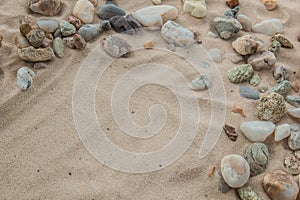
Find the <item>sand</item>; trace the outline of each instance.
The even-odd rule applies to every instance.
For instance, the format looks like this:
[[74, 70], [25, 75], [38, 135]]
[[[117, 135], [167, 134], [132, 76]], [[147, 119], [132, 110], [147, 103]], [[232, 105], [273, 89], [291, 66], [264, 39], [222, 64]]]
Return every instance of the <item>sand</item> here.
[[[20, 90], [16, 84], [16, 70], [23, 66], [33, 67], [31, 63], [26, 63], [17, 56], [17, 49], [13, 43], [13, 35], [18, 33], [19, 20], [24, 16], [30, 15], [34, 20], [42, 16], [27, 12], [25, 1], [9, 0], [1, 0], [0, 5], [0, 31], [4, 38], [0, 50], [0, 164], [0, 199], [202, 199], [238, 199], [235, 191], [231, 190], [224, 195], [218, 191], [219, 176], [216, 172], [208, 178], [209, 171], [212, 165], [219, 169], [222, 157], [231, 153], [241, 154], [250, 143], [238, 129], [239, 136], [236, 142], [230, 141], [224, 132], [222, 133], [215, 147], [205, 158], [199, 159], [198, 153], [210, 121], [211, 102], [207, 91], [197, 93], [200, 108], [201, 120], [197, 134], [191, 146], [176, 162], [158, 171], [138, 174], [120, 172], [104, 165], [92, 156], [81, 141], [75, 127], [72, 110], [72, 95], [75, 79], [83, 61], [105, 36], [115, 32], [111, 31], [90, 42], [85, 50], [79, 51], [66, 48], [65, 57], [61, 59], [56, 58], [48, 64], [48, 68], [41, 70], [35, 70], [36, 74], [32, 87], [26, 92]], [[142, 50], [137, 52], [127, 61], [123, 59], [116, 61], [105, 73], [97, 88], [95, 106], [97, 115], [101, 116], [100, 124], [109, 138], [117, 145], [130, 151], [140, 152], [151, 151], [161, 148], [174, 137], [180, 121], [179, 105], [176, 98], [172, 92], [160, 86], [151, 85], [140, 88], [130, 99], [130, 110], [133, 118], [138, 125], [145, 125], [149, 123], [148, 108], [155, 103], [161, 103], [165, 108], [169, 118], [160, 134], [150, 139], [136, 139], [124, 134], [116, 125], [110, 109], [110, 97], [113, 84], [125, 73], [136, 65], [155, 61], [166, 64], [180, 70], [190, 82], [197, 74], [184, 60], [153, 50]], [[227, 70], [235, 66], [225, 56], [232, 51], [231, 42], [240, 36], [248, 34], [242, 31], [228, 41], [210, 38], [207, 33], [211, 30], [215, 32], [211, 25], [214, 17], [223, 14], [227, 7], [224, 0], [208, 0], [208, 16], [202, 19], [196, 19], [182, 12], [182, 6], [179, 0], [164, 0], [163, 4], [174, 5], [179, 11], [177, 22], [189, 28], [198, 30], [205, 49], [218, 48], [223, 52], [223, 61], [217, 65], [223, 79], [227, 100], [221, 103], [226, 105], [226, 117], [225, 122], [238, 128], [241, 122], [248, 120], [256, 120], [255, 109], [259, 102], [241, 98], [238, 93], [239, 85], [231, 84], [226, 76]], [[299, 32], [300, 5], [298, 1], [278, 1], [278, 8], [273, 11], [267, 11], [260, 1], [240, 0], [241, 13], [246, 14], [256, 23], [265, 19], [278, 18], [282, 20], [284, 25], [284, 33], [295, 45], [295, 49], [284, 49], [280, 52], [276, 66], [285, 65], [290, 72], [295, 72], [291, 79], [298, 79], [300, 58], [300, 46], [296, 39]], [[276, 144], [272, 136], [265, 141], [270, 150], [270, 162], [267, 170], [282, 169], [284, 156], [289, 152], [286, 139]], [[143, 7], [152, 5], [151, 0], [140, 0], [138, 1], [117, 1], [118, 5], [129, 13]], [[250, 179], [248, 183], [259, 195], [263, 199], [268, 199], [262, 188], [263, 173]], [[64, 1], [64, 7], [60, 15], [52, 18], [60, 20], [69, 15], [76, 1]], [[270, 71], [258, 72], [262, 77], [262, 85], [272, 86], [276, 83]], [[246, 118], [231, 112], [232, 103], [242, 106], [247, 114]], [[251, 33], [264, 40], [267, 47], [269, 43], [269, 36]], [[279, 124], [295, 122], [286, 115]], [[104, 4], [104, 0], [99, 0], [98, 7]], [[94, 22], [101, 21], [96, 17]]]

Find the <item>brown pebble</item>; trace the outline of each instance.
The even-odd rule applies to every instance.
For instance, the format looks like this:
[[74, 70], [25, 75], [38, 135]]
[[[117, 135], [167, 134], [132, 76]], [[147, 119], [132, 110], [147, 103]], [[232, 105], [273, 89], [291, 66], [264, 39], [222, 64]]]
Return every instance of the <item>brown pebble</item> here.
[[148, 41], [146, 41], [144, 45], [145, 49], [152, 49], [154, 45], [154, 42], [150, 40]]
[[235, 141], [237, 140], [238, 135], [234, 127], [230, 125], [225, 125], [224, 124], [223, 129], [227, 135], [230, 140]]
[[3, 38], [2, 34], [0, 32], [0, 48], [2, 46], [2, 42]]
[[300, 41], [300, 34], [298, 34], [297, 39], [299, 43]]
[[208, 177], [210, 177], [214, 174], [216, 167], [215, 166], [211, 166], [210, 171], [209, 169]]
[[74, 16], [70, 15], [66, 17], [66, 21], [67, 21], [76, 27], [77, 31], [82, 25], [82, 24], [80, 20]]
[[232, 108], [232, 112], [241, 114], [245, 119], [246, 115], [242, 107], [240, 107], [235, 104], [233, 104]]
[[74, 45], [77, 49], [82, 50], [86, 48], [86, 42], [82, 36], [78, 34], [75, 34], [73, 37], [73, 41], [72, 41]]
[[33, 68], [37, 70], [43, 69], [47, 67], [47, 64], [42, 62], [36, 62], [38, 63], [34, 63]]
[[226, 0], [226, 3], [231, 9], [239, 5], [239, 0]]

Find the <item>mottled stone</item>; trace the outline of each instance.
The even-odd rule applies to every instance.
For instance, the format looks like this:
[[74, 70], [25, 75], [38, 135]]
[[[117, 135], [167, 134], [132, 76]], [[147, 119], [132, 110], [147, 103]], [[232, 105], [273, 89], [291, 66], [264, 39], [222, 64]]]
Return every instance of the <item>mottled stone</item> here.
[[17, 75], [17, 84], [21, 89], [22, 90], [26, 90], [31, 86], [33, 82], [33, 78], [35, 75], [35, 73], [27, 67], [23, 67], [19, 69], [18, 68]]
[[237, 16], [237, 20], [241, 23], [242, 27], [242, 31], [243, 30], [247, 32], [250, 32], [252, 29], [252, 22], [251, 18], [250, 18], [247, 16], [243, 14], [238, 14]]
[[83, 37], [80, 36], [82, 35], [76, 34], [74, 35], [72, 40], [73, 44], [77, 49], [82, 50], [86, 48], [86, 42]]
[[78, 0], [75, 5], [73, 9], [73, 15], [79, 19], [84, 23], [86, 24], [88, 23], [92, 23], [94, 18], [95, 9], [93, 5], [90, 1], [86, 0]]
[[282, 66], [277, 66], [279, 67], [276, 67], [273, 73], [273, 77], [278, 81], [276, 82], [281, 82], [285, 80], [288, 80], [289, 76], [288, 72], [286, 68]]
[[244, 61], [243, 55], [242, 57], [240, 54], [234, 52], [234, 53], [227, 54], [229, 55], [227, 56], [232, 63], [236, 64], [242, 61]]
[[291, 48], [294, 48], [294, 46], [292, 42], [284, 36], [281, 34], [278, 33], [274, 35], [271, 38], [271, 42], [276, 41], [278, 41], [281, 45], [281, 47], [289, 48], [293, 49]]
[[292, 85], [290, 81], [284, 80], [282, 81], [276, 85], [271, 88], [270, 87], [270, 92], [273, 93], [277, 93], [283, 95], [287, 94], [291, 89]]
[[101, 6], [98, 11], [98, 13], [97, 13], [99, 18], [101, 19], [105, 19], [107, 20], [115, 16], [125, 16], [126, 14], [126, 12], [124, 10], [117, 6], [113, 4], [108, 4]]
[[31, 25], [27, 24], [22, 24], [19, 26], [19, 30], [22, 35], [26, 37], [26, 36], [32, 29]]
[[72, 49], [76, 49], [76, 47], [73, 42], [73, 37], [66, 37], [64, 38], [63, 39], [64, 43], [67, 47]]
[[258, 52], [252, 55], [248, 58], [247, 63], [251, 64], [254, 70], [260, 71], [261, 70], [268, 70], [272, 68], [275, 64], [277, 61], [275, 56], [272, 52], [264, 50], [260, 52]]
[[232, 36], [238, 32], [242, 29], [242, 26], [239, 21], [232, 17], [224, 16], [218, 16], [220, 17], [216, 17], [213, 22], [221, 38], [222, 38], [226, 40], [230, 38]]
[[266, 8], [266, 9], [270, 11], [275, 9], [277, 5], [277, 0], [262, 0], [264, 5]]
[[275, 137], [274, 138], [276, 142], [280, 141], [290, 136], [290, 125], [288, 124], [280, 124], [282, 125], [278, 125], [275, 130], [274, 135]]
[[30, 45], [28, 41], [23, 35], [19, 34], [18, 34], [14, 36], [14, 42], [16, 46], [16, 47], [20, 49], [29, 47]]
[[213, 48], [215, 49], [210, 49], [207, 54], [208, 58], [217, 63], [221, 63], [222, 61], [222, 53], [220, 49], [219, 49]]
[[268, 148], [265, 144], [261, 143], [253, 143], [245, 150], [244, 157], [246, 161], [247, 161], [250, 167], [250, 174], [251, 176], [255, 176], [263, 172], [267, 168], [269, 159], [269, 153]]
[[253, 191], [251, 187], [244, 187], [246, 186], [239, 188], [238, 187], [237, 191], [241, 200], [260, 200], [259, 196]]
[[272, 93], [260, 99], [260, 102], [257, 108], [257, 115], [258, 119], [266, 121], [271, 121], [274, 123], [275, 123], [279, 122], [286, 112], [286, 108], [285, 103], [283, 96], [277, 93]]
[[75, 34], [76, 30], [75, 26], [74, 26], [65, 20], [61, 20], [60, 25], [60, 30], [62, 35], [65, 36], [69, 36]]
[[212, 84], [210, 77], [206, 74], [202, 74], [204, 75], [201, 75], [197, 78], [192, 81], [191, 83], [191, 87], [192, 89], [197, 91], [201, 90], [205, 90], [211, 88]]
[[183, 2], [183, 11], [188, 14], [194, 17], [198, 18], [202, 18], [206, 16], [207, 14], [207, 8], [205, 0], [182, 0]]
[[237, 83], [248, 82], [252, 76], [253, 74], [253, 69], [251, 65], [249, 64], [244, 64], [233, 68], [228, 71], [228, 76], [229, 80], [233, 83]]
[[243, 122], [240, 126], [240, 130], [243, 132], [247, 139], [248, 139], [253, 142], [261, 142], [265, 141], [268, 136], [272, 134], [275, 128], [275, 126], [272, 122], [268, 121], [250, 121], [246, 122]]
[[125, 17], [121, 16], [113, 16], [115, 17], [111, 17], [109, 20], [112, 27], [116, 32], [120, 33], [124, 32], [128, 34], [135, 34], [135, 31], [127, 21]]
[[252, 29], [253, 32], [260, 33], [268, 35], [274, 35], [276, 33], [281, 33], [283, 31], [283, 27], [282, 23], [280, 19], [272, 19], [268, 20], [263, 20], [263, 21], [259, 23], [254, 25]]
[[32, 29], [26, 36], [28, 40], [31, 45], [37, 48], [41, 46], [45, 38], [45, 32], [43, 30], [37, 29]]
[[300, 148], [300, 130], [295, 130], [297, 131], [292, 130], [292, 127], [291, 129], [291, 133], [288, 139], [288, 145], [291, 150], [299, 150]]
[[249, 87], [245, 86], [240, 86], [239, 91], [241, 97], [249, 99], [258, 100], [259, 98], [259, 93], [255, 90]]
[[58, 37], [54, 39], [53, 48], [55, 55], [60, 58], [64, 57], [64, 43], [62, 39]]
[[76, 18], [75, 16], [69, 15], [66, 17], [66, 21], [67, 21], [74, 26], [75, 26], [77, 30], [82, 26], [82, 21], [81, 23], [80, 19]]
[[287, 102], [292, 105], [298, 108], [300, 108], [300, 97], [298, 96], [286, 96], [285, 98], [286, 102]]
[[236, 52], [242, 55], [248, 55], [253, 54], [263, 49], [264, 45], [264, 42], [260, 39], [254, 36], [250, 35], [244, 35], [246, 36], [242, 36], [235, 40], [232, 44], [232, 46]]
[[300, 157], [299, 151], [300, 153], [299, 149], [297, 153], [295, 152], [292, 153], [292, 152], [287, 155], [284, 160], [285, 171], [286, 171], [291, 174], [296, 175], [300, 174], [300, 159], [299, 155]]
[[231, 9], [237, 6], [239, 6], [239, 0], [226, 0], [226, 3]]
[[18, 49], [18, 54], [20, 58], [26, 61], [31, 62], [39, 62], [51, 60], [54, 56], [54, 52], [53, 51], [50, 47], [44, 48], [35, 49], [34, 47], [30, 46], [31, 47], [20, 49]]
[[134, 18], [132, 14], [130, 14], [125, 17], [126, 19], [126, 20], [133, 29], [138, 29], [142, 28], [142, 25], [136, 20]]
[[48, 19], [41, 19], [37, 21], [37, 24], [40, 29], [46, 32], [53, 33], [59, 26], [58, 22], [56, 20]]
[[252, 86], [258, 86], [260, 84], [261, 80], [260, 76], [258, 74], [254, 74], [251, 78], [249, 82]]
[[127, 57], [130, 55], [131, 47], [125, 40], [119, 37], [115, 36], [110, 36], [106, 38], [105, 37], [103, 44], [104, 49], [106, 53], [113, 57], [119, 58], [120, 57]]
[[268, 50], [274, 54], [276, 56], [278, 56], [279, 53], [281, 48], [281, 45], [278, 41], [274, 40], [270, 45], [269, 49]]
[[61, 0], [29, 0], [28, 6], [31, 11], [36, 13], [48, 16], [52, 16], [56, 15], [61, 11], [62, 5]]

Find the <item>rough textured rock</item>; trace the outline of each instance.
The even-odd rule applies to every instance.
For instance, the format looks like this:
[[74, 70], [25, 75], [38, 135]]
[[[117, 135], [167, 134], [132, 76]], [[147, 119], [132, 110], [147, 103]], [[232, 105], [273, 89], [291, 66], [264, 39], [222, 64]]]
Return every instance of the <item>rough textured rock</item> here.
[[288, 124], [280, 124], [282, 125], [278, 125], [275, 130], [274, 135], [275, 137], [274, 138], [276, 142], [280, 141], [290, 136], [290, 125]]
[[53, 50], [50, 47], [44, 48], [35, 49], [34, 47], [30, 46], [31, 47], [20, 49], [18, 49], [18, 54], [20, 58], [26, 61], [31, 62], [39, 62], [51, 60], [54, 56]]
[[28, 40], [31, 45], [37, 48], [41, 46], [45, 38], [45, 32], [43, 30], [37, 29], [32, 29], [26, 36]]
[[73, 42], [73, 37], [66, 37], [64, 38], [63, 39], [64, 43], [67, 47], [72, 49], [76, 49], [76, 48]]
[[99, 9], [97, 14], [100, 19], [103, 19], [108, 20], [113, 17], [116, 16], [125, 16], [126, 14], [126, 12], [124, 10], [117, 6], [113, 4], [108, 4], [101, 6]]
[[268, 136], [272, 134], [275, 128], [275, 126], [272, 122], [266, 121], [247, 121], [249, 122], [244, 122], [240, 125], [240, 129], [246, 137], [247, 138], [251, 141], [254, 142], [261, 142], [265, 141]]
[[19, 34], [18, 34], [14, 36], [14, 42], [16, 46], [16, 47], [20, 49], [29, 47], [30, 45], [28, 41], [23, 35]]
[[90, 1], [86, 0], [78, 0], [75, 5], [73, 9], [73, 15], [79, 19], [84, 23], [86, 24], [88, 23], [92, 23], [94, 18], [94, 15], [95, 11], [94, 6]]
[[35, 73], [27, 67], [23, 67], [19, 69], [18, 68], [17, 75], [17, 84], [21, 89], [22, 90], [26, 90], [31, 86], [33, 82], [33, 78], [35, 75]]
[[269, 49], [268, 50], [274, 54], [276, 56], [278, 56], [279, 53], [281, 48], [281, 45], [278, 41], [274, 40], [270, 45]]
[[37, 21], [37, 26], [42, 30], [46, 32], [53, 33], [59, 26], [58, 22], [56, 20], [50, 19], [41, 19]]
[[277, 66], [279, 67], [276, 67], [273, 73], [273, 77], [278, 81], [276, 82], [281, 82], [285, 80], [288, 80], [289, 76], [289, 74], [286, 68], [282, 66]]
[[285, 171], [286, 171], [291, 174], [296, 175], [300, 174], [300, 151], [298, 150], [299, 151], [292, 152], [287, 155], [284, 160]]
[[247, 32], [250, 32], [252, 29], [252, 22], [251, 18], [250, 18], [247, 16], [243, 14], [238, 14], [237, 16], [237, 20], [241, 23], [242, 27], [242, 31], [243, 30]]
[[122, 57], [127, 57], [130, 55], [131, 47], [125, 40], [119, 37], [115, 36], [110, 36], [104, 39], [103, 46], [106, 53], [113, 57], [117, 58]]
[[281, 45], [281, 47], [289, 48], [293, 49], [291, 48], [294, 48], [294, 46], [292, 42], [284, 36], [281, 34], [278, 33], [274, 35], [271, 38], [271, 42], [276, 41], [278, 41]]
[[60, 30], [62, 35], [65, 36], [69, 36], [75, 34], [76, 30], [75, 26], [74, 26], [68, 22], [64, 20], [61, 20], [60, 25]]
[[255, 90], [249, 87], [245, 86], [240, 86], [239, 91], [240, 96], [244, 98], [256, 100], [260, 99], [259, 98], [259, 93]]
[[82, 25], [82, 22], [77, 17], [70, 15], [69, 14], [66, 18], [66, 22], [67, 21], [71, 24], [76, 27], [77, 31]]
[[260, 33], [268, 35], [274, 35], [276, 33], [281, 33], [283, 31], [283, 27], [282, 23], [280, 19], [273, 19], [269, 20], [263, 20], [263, 21], [259, 23], [254, 25], [252, 29], [253, 32]]
[[253, 54], [263, 49], [264, 45], [264, 42], [260, 39], [254, 36], [250, 35], [244, 35], [246, 36], [242, 36], [235, 40], [232, 44], [233, 47], [236, 52], [242, 55], [248, 55]]
[[44, 15], [48, 16], [52, 16], [57, 15], [60, 11], [62, 7], [62, 5], [61, 0], [30, 0], [28, 4], [30, 10], [33, 12]]
[[229, 53], [231, 54], [227, 54], [229, 55], [227, 56], [232, 63], [236, 64], [242, 61], [244, 61], [243, 55], [242, 57], [240, 54], [236, 53]]
[[250, 167], [250, 174], [251, 176], [255, 176], [263, 172], [267, 168], [269, 159], [269, 152], [268, 148], [265, 144], [261, 143], [253, 143], [245, 150], [244, 157], [245, 159], [248, 163]]
[[261, 70], [268, 70], [272, 68], [275, 64], [277, 61], [275, 56], [272, 52], [264, 50], [260, 52], [258, 52], [252, 55], [248, 58], [247, 63], [251, 64], [254, 70], [260, 71]]
[[258, 74], [254, 74], [251, 78], [249, 82], [252, 86], [258, 86], [260, 84], [261, 80], [260, 76]]
[[283, 96], [277, 93], [272, 93], [260, 99], [260, 102], [257, 108], [257, 115], [258, 119], [266, 121], [271, 121], [274, 123], [275, 123], [279, 122], [286, 112], [285, 100], [284, 100]]
[[207, 7], [205, 1], [206, 0], [182, 0], [183, 2], [183, 11], [194, 17], [198, 18], [202, 18], [206, 16], [207, 14]]
[[253, 191], [251, 187], [244, 187], [246, 186], [242, 187], [238, 189], [237, 190], [239, 196], [241, 200], [260, 200], [259, 196]]
[[211, 88], [212, 84], [210, 77], [206, 74], [202, 74], [204, 75], [201, 75], [197, 78], [192, 81], [191, 83], [191, 87], [192, 89], [197, 91], [201, 90], [205, 90]]
[[216, 17], [213, 22], [221, 38], [225, 39], [225, 40], [230, 38], [232, 36], [238, 32], [242, 29], [242, 26], [239, 21], [232, 17], [224, 16], [218, 16], [220, 17]]
[[266, 9], [270, 11], [275, 9], [277, 5], [277, 0], [262, 0], [264, 5], [266, 8]]
[[231, 9], [237, 6], [239, 6], [239, 0], [226, 0], [226, 3]]
[[270, 92], [273, 93], [277, 93], [283, 95], [287, 94], [290, 90], [291, 90], [292, 86], [291, 82], [287, 81], [288, 80], [284, 80], [282, 81], [276, 85], [271, 88], [270, 87]]
[[126, 20], [133, 29], [138, 29], [142, 28], [142, 25], [136, 20], [134, 18], [132, 14], [130, 14], [126, 16]]
[[62, 39], [58, 37], [54, 39], [53, 45], [53, 49], [56, 56], [60, 58], [64, 57], [64, 43]]
[[228, 71], [228, 76], [229, 80], [233, 83], [237, 83], [248, 82], [252, 76], [253, 74], [253, 69], [251, 65], [249, 64], [244, 64], [233, 68]]

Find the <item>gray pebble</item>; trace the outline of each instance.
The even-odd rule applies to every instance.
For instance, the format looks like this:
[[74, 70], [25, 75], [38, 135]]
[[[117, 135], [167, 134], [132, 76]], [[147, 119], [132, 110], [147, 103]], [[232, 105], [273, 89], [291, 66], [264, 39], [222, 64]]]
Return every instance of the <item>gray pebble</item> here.
[[290, 81], [285, 80], [281, 82], [270, 89], [270, 92], [273, 93], [277, 93], [283, 95], [287, 94], [291, 89], [292, 87], [292, 85]]
[[261, 143], [253, 143], [247, 148], [244, 154], [244, 155], [245, 160], [249, 163], [250, 169], [250, 173], [252, 177], [261, 173], [267, 168], [269, 159], [269, 153], [268, 148], [265, 144]]
[[35, 75], [35, 73], [27, 67], [23, 67], [19, 69], [18, 68], [17, 75], [17, 84], [22, 90], [26, 90], [31, 86], [33, 82], [33, 78]]
[[126, 14], [124, 10], [113, 4], [108, 4], [101, 6], [99, 9], [97, 14], [100, 19], [104, 19], [107, 20], [115, 16], [125, 16]]
[[63, 36], [69, 36], [75, 34], [76, 30], [76, 27], [65, 20], [61, 20], [60, 25], [60, 29]]
[[239, 91], [241, 97], [250, 99], [257, 100], [259, 99], [259, 93], [255, 90], [246, 86], [240, 86]]
[[191, 83], [191, 88], [196, 91], [203, 90], [205, 90], [211, 88], [212, 84], [210, 77], [206, 74], [202, 74], [204, 75], [200, 75], [198, 78], [194, 79]]
[[58, 37], [54, 39], [53, 48], [55, 55], [60, 58], [64, 57], [64, 44], [63, 40], [59, 37]]

